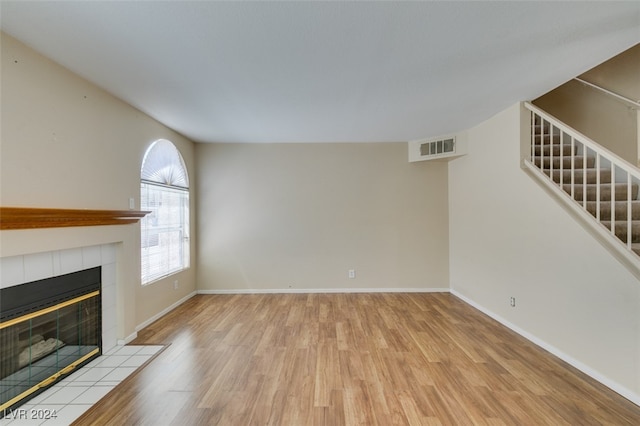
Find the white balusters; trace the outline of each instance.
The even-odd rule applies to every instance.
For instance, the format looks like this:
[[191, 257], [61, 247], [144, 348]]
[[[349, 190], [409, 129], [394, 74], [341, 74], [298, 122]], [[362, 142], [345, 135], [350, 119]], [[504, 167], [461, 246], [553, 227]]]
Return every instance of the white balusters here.
[[611, 182], [610, 186], [611, 190], [611, 229], [611, 234], [615, 237], [616, 215], [615, 202], [616, 200], [615, 187], [616, 178], [615, 180], [616, 172], [615, 174], [616, 167], [612, 162], [611, 173]]
[[571, 189], [570, 194], [573, 199], [575, 199], [575, 154], [576, 150], [575, 139], [573, 136], [570, 136], [571, 140], [571, 149], [572, 153], [571, 160], [571, 164], [570, 168], [571, 172]]
[[563, 188], [564, 178], [564, 132], [560, 131], [560, 136], [559, 140], [560, 146], [560, 176], [559, 183], [561, 188]]
[[[525, 160], [526, 166], [547, 178], [547, 182], [559, 188], [568, 195], [585, 211], [590, 213], [598, 222], [606, 221], [611, 235], [623, 241], [623, 245], [627, 250], [632, 251], [633, 243], [633, 200], [636, 195], [634, 183], [640, 182], [640, 169], [634, 165], [627, 162], [615, 154], [531, 104], [524, 104], [530, 110], [531, 126], [531, 153], [530, 160]], [[626, 180], [626, 195], [616, 194], [616, 176], [622, 186]], [[603, 206], [610, 205], [609, 214], [603, 213]], [[626, 212], [621, 208], [616, 214], [616, 203], [622, 208], [626, 203]], [[626, 214], [626, 232], [623, 231], [622, 222]], [[582, 167], [578, 168], [576, 157], [582, 160]], [[610, 198], [606, 201], [607, 189], [610, 193]], [[554, 167], [554, 159], [560, 166]], [[615, 226], [617, 222], [621, 222], [619, 227]], [[582, 178], [581, 187], [577, 186]], [[565, 155], [565, 143], [568, 147]], [[559, 172], [559, 179], [554, 178]]]
[[588, 179], [587, 178], [587, 158], [588, 150], [586, 146], [582, 143], [582, 149], [583, 153], [582, 160], [583, 185], [583, 190], [582, 203], [585, 210], [587, 209], [587, 194], [588, 190], [587, 183]]
[[600, 169], [601, 165], [600, 166], [601, 159], [599, 153], [596, 153], [596, 211], [596, 218], [598, 222], [602, 219], [600, 217], [601, 191], [601, 187], [600, 183], [601, 183]]
[[632, 204], [631, 205], [632, 197], [632, 175], [627, 172], [627, 232], [627, 246], [630, 251], [632, 247], [632, 214], [631, 210]]
[[553, 182], [554, 172], [554, 166], [553, 161], [554, 157], [553, 150], [553, 137], [554, 129], [553, 125], [549, 122], [549, 171], [551, 179]]

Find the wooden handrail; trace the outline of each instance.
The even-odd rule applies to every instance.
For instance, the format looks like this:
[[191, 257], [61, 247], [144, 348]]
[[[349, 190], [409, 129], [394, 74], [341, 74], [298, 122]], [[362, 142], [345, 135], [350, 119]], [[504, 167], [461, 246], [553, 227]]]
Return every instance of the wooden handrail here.
[[136, 223], [151, 211], [125, 210], [105, 210], [71, 209], [32, 208], [24, 207], [0, 207], [0, 230], [11, 230], [44, 228], [65, 227], [88, 226], [119, 225]]

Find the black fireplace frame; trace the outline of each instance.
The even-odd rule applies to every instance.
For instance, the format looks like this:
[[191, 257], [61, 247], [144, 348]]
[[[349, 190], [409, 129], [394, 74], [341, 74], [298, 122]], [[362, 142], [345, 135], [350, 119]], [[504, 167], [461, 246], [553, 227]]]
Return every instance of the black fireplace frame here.
[[100, 290], [101, 284], [101, 266], [49, 278], [0, 289], [0, 322], [4, 322], [23, 315], [43, 309], [91, 292]]

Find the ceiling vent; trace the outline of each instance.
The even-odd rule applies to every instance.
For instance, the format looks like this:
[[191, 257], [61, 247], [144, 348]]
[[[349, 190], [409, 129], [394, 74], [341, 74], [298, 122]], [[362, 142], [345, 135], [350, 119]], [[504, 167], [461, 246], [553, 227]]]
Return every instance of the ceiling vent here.
[[430, 140], [409, 141], [409, 162], [455, 157], [466, 154], [466, 143], [460, 143], [458, 136], [447, 136], [443, 137], [440, 137]]

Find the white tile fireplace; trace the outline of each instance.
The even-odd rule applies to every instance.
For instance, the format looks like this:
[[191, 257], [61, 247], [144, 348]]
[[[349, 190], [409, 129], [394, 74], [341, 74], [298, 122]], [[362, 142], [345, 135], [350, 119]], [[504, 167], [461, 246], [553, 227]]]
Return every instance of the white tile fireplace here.
[[103, 352], [107, 352], [117, 345], [116, 292], [116, 243], [61, 250], [52, 251], [0, 258], [0, 288], [6, 288], [34, 281], [50, 278], [99, 266], [102, 267], [101, 287], [102, 305], [102, 346]]

